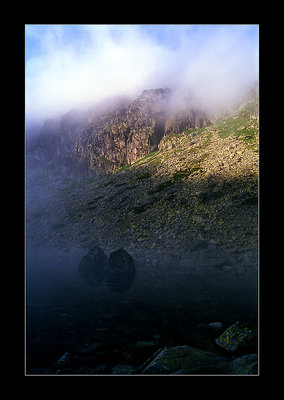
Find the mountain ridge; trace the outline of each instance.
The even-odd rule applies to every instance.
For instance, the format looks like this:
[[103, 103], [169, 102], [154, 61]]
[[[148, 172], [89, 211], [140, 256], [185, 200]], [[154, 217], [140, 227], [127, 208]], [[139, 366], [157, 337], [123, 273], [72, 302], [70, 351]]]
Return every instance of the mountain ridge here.
[[[250, 272], [257, 269], [258, 218], [258, 127], [257, 98], [254, 98], [227, 116], [200, 128], [190, 128], [178, 133], [164, 136], [155, 150], [129, 164], [119, 165], [110, 173], [99, 176], [74, 179], [68, 176], [55, 183], [44, 167], [38, 177], [29, 176], [29, 186], [38, 185], [41, 198], [37, 204], [37, 209], [31, 209], [28, 214], [29, 227], [28, 232], [33, 238], [42, 237], [45, 243], [51, 242], [87, 247], [94, 241], [106, 251], [112, 251], [120, 247], [127, 249], [133, 256], [142, 260], [146, 258], [163, 259], [166, 264], [171, 259], [179, 259], [179, 265], [188, 268], [224, 268]], [[46, 190], [46, 197], [41, 193]]]
[[198, 110], [187, 104], [181, 111], [172, 103], [172, 91], [167, 88], [157, 88], [144, 91], [135, 100], [128, 102], [121, 99], [107, 107], [93, 108], [84, 111], [74, 110], [62, 116], [59, 121], [51, 120], [45, 120], [40, 132], [29, 147], [34, 162], [39, 163], [43, 162], [52, 166], [56, 169], [80, 171], [87, 173], [104, 173], [112, 172], [124, 164], [130, 164], [151, 152], [157, 150], [160, 142], [164, 136], [175, 134], [185, 129], [200, 127], [209, 123], [209, 119], [204, 111]]

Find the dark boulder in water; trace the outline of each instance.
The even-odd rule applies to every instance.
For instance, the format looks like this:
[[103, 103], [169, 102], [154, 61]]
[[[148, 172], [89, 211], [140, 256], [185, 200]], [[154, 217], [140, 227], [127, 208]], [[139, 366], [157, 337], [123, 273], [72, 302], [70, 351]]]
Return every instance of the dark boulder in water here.
[[228, 351], [234, 352], [243, 348], [248, 347], [257, 347], [257, 330], [246, 322], [238, 321], [228, 327], [224, 333], [215, 340], [218, 346]]
[[129, 289], [134, 281], [136, 270], [134, 261], [130, 254], [122, 248], [118, 250], [111, 253], [108, 261], [107, 268], [107, 283], [110, 289], [113, 291], [121, 293]]
[[141, 366], [140, 374], [152, 375], [160, 375], [165, 374], [169, 375], [174, 374], [224, 374], [231, 370], [226, 358], [188, 345], [182, 345], [178, 346], [161, 348]]
[[78, 269], [82, 277], [92, 286], [98, 286], [102, 284], [105, 278], [105, 272], [107, 261], [107, 257], [102, 249], [97, 246], [93, 246], [89, 251], [80, 261]]

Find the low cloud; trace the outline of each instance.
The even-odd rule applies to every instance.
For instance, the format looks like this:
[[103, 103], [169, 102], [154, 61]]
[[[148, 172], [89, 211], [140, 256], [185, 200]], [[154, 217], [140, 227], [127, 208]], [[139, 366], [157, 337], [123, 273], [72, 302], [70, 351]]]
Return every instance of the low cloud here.
[[151, 26], [131, 25], [113, 26], [109, 25], [57, 26], [31, 26], [26, 26], [26, 119], [37, 119], [57, 116], [76, 107], [99, 101], [110, 96], [124, 95], [135, 97], [145, 89], [160, 87], [170, 87], [178, 97], [193, 97], [197, 103], [209, 109], [225, 105], [240, 98], [258, 78], [258, 26], [211, 26], [155, 25]]

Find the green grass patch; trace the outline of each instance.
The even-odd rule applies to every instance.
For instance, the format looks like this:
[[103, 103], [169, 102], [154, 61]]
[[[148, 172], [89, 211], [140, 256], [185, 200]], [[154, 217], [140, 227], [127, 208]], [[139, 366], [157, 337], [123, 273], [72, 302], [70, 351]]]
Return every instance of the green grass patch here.
[[255, 135], [258, 131], [258, 122], [255, 116], [256, 102], [253, 100], [244, 106], [232, 115], [226, 118], [218, 124], [219, 131], [218, 133], [221, 138], [225, 138], [233, 134], [243, 140], [248, 144], [255, 144]]
[[114, 187], [119, 187], [124, 186], [128, 184], [128, 181], [124, 182], [122, 182], [120, 183], [114, 184]]
[[148, 191], [148, 194], [154, 194], [162, 191], [168, 187], [172, 186], [175, 182], [173, 180], [169, 180], [167, 181], [166, 181], [162, 183], [157, 186], [152, 190]]
[[255, 131], [256, 130], [246, 130], [243, 134], [238, 137], [246, 143], [246, 144], [250, 145], [254, 145], [256, 144]]
[[200, 170], [200, 167], [195, 167], [188, 170], [180, 171], [176, 172], [173, 177], [174, 182], [178, 181], [192, 174], [192, 173], [197, 171]]
[[152, 176], [151, 175], [149, 171], [145, 171], [137, 173], [134, 179], [132, 180], [135, 181], [144, 181], [142, 180], [148, 179]]
[[152, 159], [150, 160], [152, 161], [148, 161], [147, 165], [150, 167], [156, 166], [157, 165], [161, 163], [161, 161], [160, 157], [156, 157]]
[[172, 178], [172, 179], [166, 181], [158, 185], [153, 189], [149, 191], [148, 190], [148, 194], [154, 194], [160, 192], [173, 185], [177, 182], [184, 178], [201, 169], [200, 167], [194, 167], [190, 169], [189, 170], [179, 171], [174, 174]]
[[112, 178], [102, 186], [109, 186], [115, 183], [116, 182], [116, 178]]
[[117, 173], [123, 171], [127, 169], [130, 169], [128, 168], [132, 165], [128, 164], [123, 164], [122, 166], [117, 169], [114, 173]]
[[142, 165], [147, 163], [157, 156], [159, 152], [159, 150], [156, 150], [139, 159], [132, 164], [131, 163], [131, 167], [142, 166]]
[[87, 208], [85, 209], [90, 210], [95, 210], [98, 206], [98, 201], [104, 198], [104, 196], [100, 195], [87, 202]]
[[115, 178], [112, 179], [103, 186], [108, 186], [112, 184], [113, 184], [114, 187], [119, 188], [117, 187], [127, 186], [126, 190], [136, 187], [135, 183], [144, 181], [145, 180], [150, 178], [151, 176], [150, 172], [148, 171], [143, 171], [137, 173], [129, 179], [123, 182], [121, 182], [113, 183], [117, 181], [116, 180]]
[[195, 136], [200, 134], [203, 133], [206, 128], [207, 127], [202, 127], [200, 128], [190, 128], [183, 131], [181, 135], [191, 135], [193, 134]]

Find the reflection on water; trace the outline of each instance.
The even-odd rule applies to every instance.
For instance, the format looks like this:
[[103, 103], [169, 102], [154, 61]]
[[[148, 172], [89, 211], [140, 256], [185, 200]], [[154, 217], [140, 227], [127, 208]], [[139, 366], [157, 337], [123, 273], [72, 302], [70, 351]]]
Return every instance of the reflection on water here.
[[122, 293], [113, 292], [105, 285], [98, 287], [91, 287], [81, 276], [78, 270], [78, 264], [87, 251], [76, 247], [62, 249], [37, 246], [28, 241], [26, 269], [26, 348], [27, 372], [42, 368], [48, 370], [64, 353], [72, 351], [81, 346], [101, 346], [101, 350], [96, 353], [96, 360], [89, 358], [91, 364], [97, 363], [105, 373], [110, 373], [112, 367], [118, 364], [130, 364], [138, 367], [157, 349], [164, 346], [189, 344], [210, 351], [218, 352], [213, 339], [219, 335], [213, 330], [201, 331], [198, 325], [213, 322], [221, 322], [224, 328], [236, 320], [243, 320], [257, 324], [257, 280], [256, 271], [250, 274], [237, 271], [207, 268], [203, 271], [189, 271], [176, 265], [160, 265], [159, 261], [151, 264], [151, 260], [146, 264], [141, 260], [135, 260], [136, 270], [135, 280], [130, 289]]

